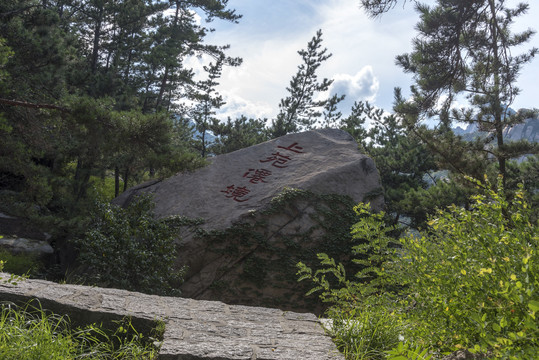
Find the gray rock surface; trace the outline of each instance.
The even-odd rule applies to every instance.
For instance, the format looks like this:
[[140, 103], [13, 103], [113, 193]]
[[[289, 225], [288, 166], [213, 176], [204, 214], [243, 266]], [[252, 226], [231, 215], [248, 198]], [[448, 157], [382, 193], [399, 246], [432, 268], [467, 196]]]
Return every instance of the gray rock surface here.
[[539, 142], [539, 119], [535, 118], [532, 118], [525, 120], [525, 123], [517, 124], [509, 128], [504, 129], [504, 141], [512, 141], [527, 140], [530, 142]]
[[[53, 283], [41, 280], [21, 280], [15, 285], [6, 283], [0, 280], [0, 301], [8, 301], [22, 304], [37, 298], [43, 308], [59, 314], [67, 314], [75, 324], [102, 323], [110, 327], [112, 322], [130, 316], [135, 327], [140, 331], [147, 331], [154, 326], [156, 320], [163, 320], [166, 324], [163, 342], [158, 359], [251, 360], [327, 360], [344, 359], [330, 339], [324, 332], [317, 318], [312, 314], [301, 314], [274, 309], [227, 305], [221, 302], [203, 301], [181, 298], [155, 296], [121, 290]], [[0, 273], [0, 278], [9, 278], [10, 274]]]
[[[310, 288], [307, 282], [297, 284], [296, 265], [300, 260], [311, 265], [318, 263], [315, 253], [325, 252], [341, 261], [348, 256], [350, 248], [349, 230], [352, 223], [337, 224], [356, 202], [369, 200], [375, 209], [381, 206], [382, 198], [376, 194], [381, 188], [379, 176], [372, 159], [361, 153], [353, 137], [341, 130], [325, 129], [289, 135], [245, 149], [211, 159], [211, 164], [193, 173], [181, 173], [160, 182], [151, 182], [129, 189], [113, 202], [125, 207], [137, 194], [148, 193], [153, 194], [156, 216], [161, 217], [176, 215], [204, 219], [203, 225], [183, 228], [178, 241], [179, 253], [177, 266], [187, 265], [189, 270], [181, 287], [183, 296], [199, 299], [223, 301], [232, 304], [267, 306], [296, 311], [320, 312], [321, 306], [314, 297], [306, 300], [304, 295]], [[277, 208], [274, 200], [286, 189], [301, 189], [308, 192], [300, 196], [289, 196], [288, 203]], [[336, 208], [336, 199], [321, 200], [322, 194], [333, 194], [351, 199], [352, 206]], [[340, 225], [341, 234], [335, 233]]]
[[9, 237], [5, 236], [0, 239], [0, 248], [5, 249], [10, 252], [16, 254], [29, 254], [34, 255], [39, 257], [45, 255], [51, 255], [54, 251], [52, 247], [48, 242], [39, 240], [29, 239], [14, 237]]
[[50, 235], [36, 228], [27, 220], [5, 214], [0, 212], [0, 249], [4, 249], [15, 254], [28, 254], [37, 257], [41, 257], [50, 255], [53, 253], [53, 249], [49, 243]]
[[[297, 188], [324, 194], [338, 194], [350, 196], [356, 202], [363, 201], [365, 195], [381, 187], [378, 173], [372, 159], [359, 152], [357, 144], [351, 135], [342, 130], [330, 129], [323, 129], [288, 135], [254, 146], [210, 159], [211, 164], [192, 173], [180, 173], [163, 181], [146, 183], [129, 189], [112, 202], [122, 206], [127, 205], [135, 194], [152, 193], [156, 204], [155, 212], [158, 217], [173, 215], [182, 215], [192, 218], [205, 218], [207, 228], [216, 229], [225, 229], [253, 211], [261, 209], [268, 205], [271, 200], [285, 188]], [[382, 200], [378, 198], [375, 205], [380, 205]]]

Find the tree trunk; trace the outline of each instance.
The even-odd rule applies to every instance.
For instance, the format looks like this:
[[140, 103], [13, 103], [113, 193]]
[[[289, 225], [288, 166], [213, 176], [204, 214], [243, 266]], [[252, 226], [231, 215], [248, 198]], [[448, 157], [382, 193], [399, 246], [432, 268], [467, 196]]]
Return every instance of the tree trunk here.
[[77, 161], [76, 169], [74, 179], [74, 190], [75, 202], [77, 202], [81, 199], [85, 197], [89, 182], [90, 178], [90, 169], [84, 161], [79, 158]]
[[492, 19], [490, 25], [494, 61], [493, 62], [494, 90], [494, 104], [492, 104], [494, 111], [494, 122], [498, 151], [497, 157], [499, 168], [499, 173], [502, 177], [503, 184], [505, 187], [506, 169], [506, 157], [503, 151], [504, 140], [503, 137], [503, 118], [502, 120], [503, 111], [500, 96], [501, 87], [500, 72], [501, 67], [499, 50], [498, 47], [498, 29], [496, 8], [494, 0], [489, 0], [490, 11]]
[[120, 170], [118, 166], [115, 166], [114, 172], [115, 182], [115, 197], [117, 197], [119, 196], [120, 182]]
[[99, 9], [98, 17], [96, 20], [95, 29], [94, 33], [93, 46], [91, 62], [91, 69], [92, 73], [95, 73], [97, 69], [98, 58], [99, 52], [99, 44], [101, 35], [102, 21], [103, 14], [104, 10], [102, 4]]
[[128, 187], [128, 183], [129, 169], [128, 167], [125, 168], [124, 177], [124, 184], [123, 189], [124, 193], [126, 191]]

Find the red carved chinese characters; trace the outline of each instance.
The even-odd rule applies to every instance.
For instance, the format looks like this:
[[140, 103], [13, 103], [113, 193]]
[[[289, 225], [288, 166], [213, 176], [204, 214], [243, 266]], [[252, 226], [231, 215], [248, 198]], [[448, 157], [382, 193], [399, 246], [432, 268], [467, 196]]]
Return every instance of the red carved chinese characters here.
[[250, 190], [245, 187], [235, 187], [235, 185], [231, 185], [227, 187], [227, 190], [222, 190], [221, 192], [225, 193], [227, 198], [231, 198], [236, 201], [239, 202], [243, 202], [249, 200], [248, 198], [246, 199], [240, 199], [247, 195], [250, 191]]
[[264, 160], [260, 160], [261, 163], [273, 161], [271, 165], [278, 168], [285, 168], [288, 166], [284, 166], [291, 158], [287, 156], [283, 155], [278, 152], [271, 154], [273, 155]]
[[[250, 198], [246, 197], [251, 191], [245, 186], [229, 185], [225, 190], [221, 190], [221, 192], [225, 193], [225, 197], [230, 198], [237, 202], [244, 202], [249, 200]], [[243, 174], [243, 178], [247, 179], [253, 184], [266, 183], [266, 178], [272, 175], [272, 172], [266, 169], [257, 169], [251, 168]], [[292, 160], [292, 154], [288, 154], [288, 156], [277, 151], [271, 154], [272, 155], [263, 160], [259, 160], [260, 163], [270, 163], [274, 167], [281, 169], [288, 167], [287, 163]], [[278, 149], [282, 149], [290, 152], [299, 154], [304, 153], [303, 147], [299, 146], [296, 141], [287, 147], [283, 146], [277, 146]]]
[[249, 169], [243, 176], [243, 177], [248, 178], [251, 183], [256, 184], [260, 182], [265, 182], [263, 183], [267, 182], [264, 180], [266, 177], [271, 175], [271, 171], [264, 169]]
[[303, 150], [303, 148], [299, 146], [297, 146], [298, 143], [296, 142], [291, 145], [287, 147], [279, 146], [277, 147], [280, 148], [291, 151], [297, 153], [303, 153], [303, 152], [299, 150]]

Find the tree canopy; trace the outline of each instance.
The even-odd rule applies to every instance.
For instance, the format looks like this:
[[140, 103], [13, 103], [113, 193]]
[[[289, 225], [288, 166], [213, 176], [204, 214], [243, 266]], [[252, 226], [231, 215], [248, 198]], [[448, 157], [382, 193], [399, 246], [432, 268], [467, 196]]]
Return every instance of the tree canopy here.
[[[105, 178], [110, 171], [115, 177], [114, 195], [118, 195], [122, 181], [125, 190], [132, 179], [141, 180], [145, 173], [170, 172], [170, 166], [184, 166], [182, 158], [195, 150], [185, 146], [179, 150], [174, 139], [174, 111], [179, 111], [178, 100], [185, 98], [194, 84], [194, 70], [184, 65], [188, 57], [206, 55], [219, 60], [220, 66], [237, 65], [241, 59], [227, 57], [225, 53], [229, 46], [218, 46], [206, 43], [205, 38], [213, 29], [206, 26], [214, 19], [236, 23], [241, 17], [225, 1], [67, 0], [0, 0], [0, 101], [1, 125], [0, 166], [1, 188], [23, 190], [31, 201], [65, 207], [67, 203], [75, 204], [84, 199], [95, 178]], [[209, 22], [198, 22], [199, 16], [205, 17]]]
[[[415, 83], [411, 88], [412, 100], [408, 102], [397, 88], [395, 110], [422, 140], [430, 144], [431, 148], [449, 160], [446, 164], [451, 170], [481, 178], [484, 173], [484, 167], [469, 166], [470, 164], [487, 163], [492, 159], [496, 160], [498, 173], [507, 178], [507, 161], [525, 154], [536, 153], [538, 146], [524, 142], [504, 143], [503, 130], [530, 117], [530, 112], [511, 112], [510, 107], [519, 91], [515, 84], [521, 68], [531, 61], [538, 52], [537, 48], [528, 49], [519, 54], [514, 53], [533, 37], [534, 31], [530, 29], [517, 33], [512, 32], [513, 21], [528, 10], [528, 3], [520, 3], [514, 8], [508, 7], [505, 1], [487, 0], [437, 0], [431, 5], [415, 1], [415, 8], [421, 16], [417, 28], [418, 34], [413, 41], [413, 52], [397, 56], [397, 63], [406, 72], [412, 74]], [[453, 122], [476, 123], [479, 129], [491, 134], [471, 144], [464, 144], [448, 131]], [[379, 16], [396, 5], [397, 1], [364, 0], [360, 3], [370, 15]], [[440, 126], [433, 131], [422, 124], [422, 120], [436, 118]], [[460, 96], [468, 101], [469, 106], [459, 109], [453, 106]]]

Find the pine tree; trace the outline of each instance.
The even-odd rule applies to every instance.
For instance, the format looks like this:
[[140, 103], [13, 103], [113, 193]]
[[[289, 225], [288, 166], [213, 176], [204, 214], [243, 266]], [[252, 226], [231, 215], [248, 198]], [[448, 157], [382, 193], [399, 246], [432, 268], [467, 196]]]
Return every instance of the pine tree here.
[[57, 101], [65, 94], [66, 76], [69, 68], [67, 60], [69, 54], [73, 52], [73, 38], [60, 27], [61, 22], [56, 12], [31, 0], [19, 0], [15, 1], [0, 1], [0, 38], [4, 39], [4, 46], [11, 49], [3, 67], [4, 75], [0, 87], [0, 110], [3, 120], [0, 129], [0, 172], [5, 180], [0, 186], [20, 191], [26, 199], [44, 205], [52, 198], [52, 190], [49, 179], [56, 166], [57, 151], [63, 148], [62, 127], [57, 123], [62, 107]]
[[316, 100], [318, 95], [327, 91], [331, 85], [333, 81], [325, 78], [321, 81], [318, 80], [317, 71], [323, 62], [330, 58], [332, 54], [328, 53], [326, 48], [322, 49], [322, 31], [318, 30], [316, 34], [307, 45], [307, 49], [298, 51], [298, 54], [302, 57], [303, 63], [298, 66], [298, 71], [293, 77], [287, 90], [289, 94], [286, 98], [282, 99], [279, 105], [279, 112], [270, 129], [272, 139], [293, 132], [312, 129], [319, 120], [324, 110], [328, 122], [333, 122], [336, 115], [336, 104], [344, 97], [334, 96], [330, 99]]
[[198, 138], [198, 144], [200, 151], [202, 157], [206, 157], [208, 144], [206, 136], [212, 123], [219, 120], [215, 119], [216, 111], [225, 104], [222, 96], [216, 91], [216, 87], [220, 84], [216, 81], [221, 77], [222, 69], [225, 57], [221, 55], [215, 62], [203, 67], [207, 74], [207, 78], [198, 82], [195, 86], [195, 90], [189, 96], [195, 103], [190, 114], [196, 125], [196, 129], [199, 133]]
[[351, 109], [351, 113], [343, 119], [341, 119], [338, 128], [347, 132], [353, 136], [363, 151], [365, 151], [367, 144], [368, 131], [366, 130], [367, 126], [367, 120], [372, 118], [375, 116], [381, 116], [380, 110], [376, 110], [367, 102], [359, 101], [355, 101]]
[[228, 118], [226, 122], [214, 121], [211, 125], [210, 129], [217, 137], [216, 142], [211, 147], [212, 153], [218, 155], [249, 147], [263, 142], [269, 140], [268, 132], [265, 119], [253, 119], [242, 116], [235, 119]]
[[[380, 174], [386, 210], [392, 224], [397, 224], [405, 217], [411, 218], [411, 225], [417, 227], [426, 217], [423, 211], [409, 207], [407, 200], [411, 192], [421, 191], [429, 186], [428, 179], [431, 173], [438, 170], [432, 155], [418, 140], [399, 120], [396, 116], [386, 114], [380, 109], [376, 109], [367, 102], [356, 102], [352, 109], [352, 114], [342, 121], [341, 128], [345, 130], [350, 129], [366, 153], [372, 157]], [[367, 119], [370, 124], [370, 129], [365, 131]]]
[[196, 14], [201, 12], [207, 16], [206, 20], [210, 22], [215, 19], [236, 22], [242, 17], [233, 10], [227, 9], [227, 1], [223, 0], [216, 1], [182, 0], [171, 0], [168, 7], [152, 20], [152, 26], [155, 30], [150, 34], [151, 45], [144, 57], [144, 64], [142, 70], [146, 76], [143, 94], [143, 111], [173, 110], [174, 102], [180, 98], [187, 96], [188, 88], [193, 80], [194, 72], [183, 64], [186, 58], [190, 56], [208, 55], [215, 59], [224, 58], [223, 65], [238, 66], [242, 59], [223, 56], [229, 45], [219, 46], [204, 43], [204, 37], [214, 29], [204, 27], [198, 22]]
[[[0, 91], [0, 111], [3, 115], [0, 125], [0, 174], [31, 200], [43, 205], [55, 200], [57, 208], [68, 208], [65, 203], [83, 201], [94, 177], [107, 177], [114, 170], [116, 181], [116, 194], [119, 190], [120, 172], [126, 186], [131, 179], [142, 180], [141, 175], [149, 168], [152, 175], [166, 166], [176, 170], [183, 164], [191, 168], [200, 162], [192, 161], [189, 149], [177, 149], [172, 140], [173, 131], [170, 113], [176, 100], [185, 95], [185, 88], [192, 83], [193, 71], [184, 67], [186, 56], [206, 54], [216, 58], [223, 56], [228, 46], [216, 46], [204, 43], [205, 36], [212, 30], [195, 21], [195, 12], [207, 14], [207, 20], [218, 19], [235, 22], [241, 17], [227, 7], [227, 1], [67, 0], [0, 0], [0, 38], [5, 39], [5, 45], [13, 50], [2, 69]], [[224, 65], [238, 65], [241, 59], [225, 57]]]
[[[508, 8], [503, 0], [437, 0], [434, 6], [417, 3], [416, 8], [422, 18], [417, 26], [419, 34], [413, 41], [414, 49], [411, 53], [397, 56], [397, 64], [413, 76], [416, 84], [412, 88], [413, 102], [406, 101], [397, 90], [396, 110], [423, 141], [444, 158], [450, 159], [447, 164], [454, 171], [466, 173], [470, 170], [463, 165], [479, 155], [482, 161], [496, 160], [498, 174], [507, 177], [506, 161], [524, 154], [537, 152], [537, 147], [526, 143], [510, 144], [504, 142], [503, 133], [504, 129], [524, 120], [529, 114], [521, 112], [514, 114], [508, 110], [520, 90], [514, 84], [522, 67], [531, 61], [538, 51], [535, 47], [518, 55], [513, 55], [513, 50], [529, 41], [534, 32], [530, 30], [512, 34], [511, 28], [516, 18], [526, 12], [530, 6], [522, 2], [514, 8]], [[472, 145], [465, 145], [446, 131], [454, 121], [476, 123], [481, 131], [487, 131], [490, 135]], [[363, 6], [373, 15], [378, 15], [395, 5], [396, 1], [362, 1]], [[436, 117], [439, 121], [439, 129], [432, 131], [421, 125], [421, 121]], [[453, 102], [460, 96], [465, 96], [471, 106], [464, 109], [453, 109]]]

